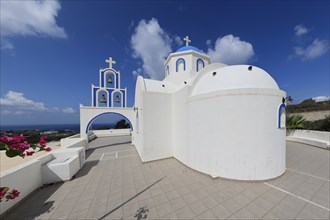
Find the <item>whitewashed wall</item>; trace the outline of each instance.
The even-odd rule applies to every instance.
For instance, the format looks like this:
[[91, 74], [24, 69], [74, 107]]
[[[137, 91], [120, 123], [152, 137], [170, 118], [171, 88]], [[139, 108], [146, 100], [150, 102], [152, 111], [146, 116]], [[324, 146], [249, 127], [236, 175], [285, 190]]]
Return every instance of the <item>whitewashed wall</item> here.
[[16, 199], [5, 202], [5, 198], [0, 204], [0, 215], [4, 214], [7, 210], [22, 200], [28, 195], [42, 185], [42, 181], [40, 168], [41, 166], [41, 162], [37, 160], [32, 160], [16, 167], [1, 173], [0, 175], [1, 187], [9, 187], [11, 191], [12, 189], [16, 189], [20, 191], [20, 195]]
[[284, 94], [275, 90], [273, 95], [262, 95], [259, 90], [252, 89], [248, 94], [246, 90], [227, 91], [226, 96], [223, 92], [219, 92], [219, 96], [215, 93], [202, 96], [202, 98], [196, 97], [190, 98], [189, 107], [189, 128], [188, 158], [187, 165], [195, 169], [213, 176], [218, 176], [231, 179], [250, 180], [262, 180], [276, 177], [285, 172], [285, 129], [277, 129], [278, 107]]
[[188, 155], [188, 111], [188, 97], [189, 89], [190, 88], [186, 87], [181, 90], [173, 94], [173, 113], [172, 124], [173, 146], [172, 144], [173, 150], [173, 154], [177, 159], [186, 164], [187, 163]]
[[144, 161], [155, 160], [164, 158], [169, 157], [173, 155], [172, 140], [172, 117], [171, 119], [172, 111], [172, 95], [153, 92], [143, 93], [143, 115], [149, 116], [143, 118], [143, 158]]

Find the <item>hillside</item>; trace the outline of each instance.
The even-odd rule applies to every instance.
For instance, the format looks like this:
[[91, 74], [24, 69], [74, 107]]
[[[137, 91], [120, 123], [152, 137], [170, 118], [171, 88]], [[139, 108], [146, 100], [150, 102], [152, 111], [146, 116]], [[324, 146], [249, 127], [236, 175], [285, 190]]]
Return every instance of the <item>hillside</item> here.
[[291, 126], [289, 122], [292, 121], [293, 116], [301, 116], [303, 120], [302, 122], [303, 124], [301, 128], [304, 129], [309, 130], [330, 131], [330, 101], [316, 102], [312, 99], [308, 99], [298, 104], [292, 105], [288, 105], [287, 108], [287, 127]]
[[290, 113], [297, 113], [308, 112], [325, 111], [329, 111], [330, 109], [330, 100], [328, 101], [317, 102], [311, 99], [308, 99], [298, 104], [288, 105], [287, 108], [287, 112]]

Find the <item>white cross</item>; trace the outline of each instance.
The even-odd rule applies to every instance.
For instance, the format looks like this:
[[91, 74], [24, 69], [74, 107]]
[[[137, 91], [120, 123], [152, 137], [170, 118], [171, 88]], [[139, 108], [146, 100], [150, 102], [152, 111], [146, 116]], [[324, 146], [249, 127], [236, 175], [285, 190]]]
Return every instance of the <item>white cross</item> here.
[[191, 43], [191, 41], [187, 35], [183, 40], [186, 41], [186, 46], [189, 46], [189, 43]]
[[105, 60], [108, 64], [109, 62], [109, 68], [112, 69], [112, 64], [116, 64], [116, 61], [113, 60], [112, 57], [109, 57], [109, 58]]

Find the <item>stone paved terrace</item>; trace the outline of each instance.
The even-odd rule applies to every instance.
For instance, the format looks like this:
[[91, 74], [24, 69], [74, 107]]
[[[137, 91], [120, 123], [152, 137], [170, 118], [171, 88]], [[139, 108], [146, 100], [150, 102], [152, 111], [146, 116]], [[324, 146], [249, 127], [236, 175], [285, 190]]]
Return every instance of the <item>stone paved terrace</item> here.
[[99, 138], [90, 143], [92, 148], [87, 151], [87, 162], [72, 181], [50, 185], [38, 190], [18, 206], [6, 215], [4, 219], [329, 219], [329, 151], [297, 143], [287, 142], [287, 170], [284, 175], [274, 180], [263, 182], [249, 182], [225, 180], [220, 178], [214, 179], [208, 176], [192, 170], [173, 158], [146, 163], [142, 163], [134, 147], [130, 145], [130, 137], [111, 137]]

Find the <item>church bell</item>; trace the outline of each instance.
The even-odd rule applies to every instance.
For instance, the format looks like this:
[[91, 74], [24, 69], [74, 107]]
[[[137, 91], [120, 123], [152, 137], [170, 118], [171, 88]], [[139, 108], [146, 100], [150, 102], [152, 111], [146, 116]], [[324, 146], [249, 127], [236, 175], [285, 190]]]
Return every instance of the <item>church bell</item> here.
[[108, 79], [108, 83], [112, 84], [112, 78], [110, 76]]
[[117, 95], [115, 100], [118, 104], [120, 101], [119, 96]]
[[102, 97], [101, 97], [99, 102], [102, 103], [107, 103], [105, 95], [103, 93]]

